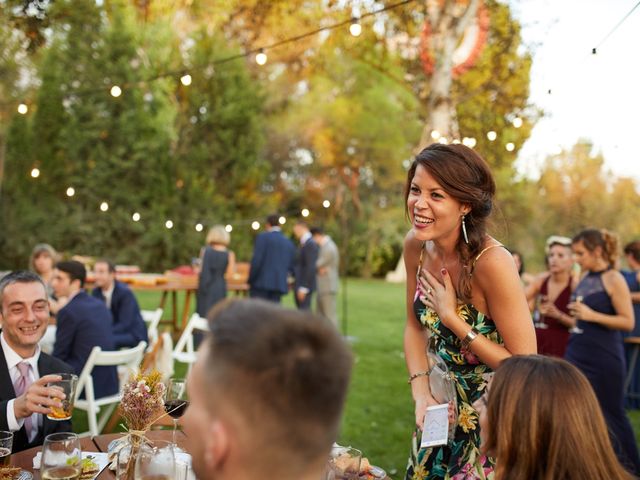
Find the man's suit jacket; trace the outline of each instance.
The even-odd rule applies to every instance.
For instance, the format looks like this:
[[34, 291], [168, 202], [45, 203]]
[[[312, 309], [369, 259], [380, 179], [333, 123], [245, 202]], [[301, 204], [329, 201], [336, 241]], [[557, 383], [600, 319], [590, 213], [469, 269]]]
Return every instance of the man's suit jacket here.
[[[41, 445], [44, 441], [45, 436], [52, 433], [72, 431], [71, 421], [53, 421], [48, 419], [45, 415], [41, 415], [43, 424], [39, 426], [37, 435], [32, 443], [28, 441], [24, 425], [19, 431], [14, 432], [13, 445], [13, 453], [17, 452], [30, 448]], [[8, 402], [16, 397], [14, 387], [8, 369], [2, 346], [0, 344], [0, 430], [9, 431], [8, 424], [6, 415]], [[67, 364], [56, 358], [41, 352], [38, 361], [38, 369], [40, 377], [48, 374], [61, 373], [73, 373], [73, 369]]]
[[276, 292], [284, 294], [288, 292], [287, 275], [292, 270], [295, 253], [295, 248], [292, 242], [287, 238], [278, 230], [273, 230], [268, 232], [263, 232], [256, 237], [248, 282], [252, 289]]
[[[113, 318], [113, 336], [116, 350], [122, 347], [130, 348], [137, 346], [140, 341], [144, 341], [148, 343], [147, 327], [142, 317], [138, 303], [133, 293], [126, 285], [119, 281], [115, 281], [112, 295], [110, 308]], [[92, 296], [106, 303], [106, 301], [101, 288], [97, 287], [92, 292]]]
[[310, 237], [299, 247], [297, 252], [294, 271], [295, 281], [295, 289], [302, 287], [306, 288], [309, 292], [313, 292], [316, 288], [316, 264], [318, 256], [318, 252], [319, 248], [317, 243]]
[[335, 293], [338, 291], [339, 281], [339, 254], [337, 246], [330, 237], [326, 237], [325, 243], [320, 246], [318, 257], [316, 264], [318, 271], [322, 268], [326, 270], [323, 275], [317, 274], [317, 286], [318, 294]]
[[[89, 295], [85, 291], [80, 291], [58, 312], [56, 338], [52, 355], [69, 364], [77, 375], [80, 374], [93, 348], [98, 345], [104, 350], [111, 351], [115, 350], [113, 335], [113, 322], [111, 313], [105, 303]], [[93, 369], [92, 374], [95, 398], [98, 398], [117, 393], [119, 389], [117, 370], [116, 366], [98, 366]]]

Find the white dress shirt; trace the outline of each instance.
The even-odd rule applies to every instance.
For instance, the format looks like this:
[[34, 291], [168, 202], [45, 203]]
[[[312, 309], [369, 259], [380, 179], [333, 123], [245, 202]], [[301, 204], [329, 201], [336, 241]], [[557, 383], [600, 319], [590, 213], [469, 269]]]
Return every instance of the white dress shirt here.
[[[12, 349], [5, 340], [4, 331], [0, 335], [0, 340], [12, 383], [15, 385], [20, 376], [20, 372], [17, 366], [19, 363], [25, 361], [31, 364], [31, 367], [29, 375], [32, 382], [39, 378], [38, 361], [41, 351], [39, 346], [36, 346], [35, 354], [31, 357], [27, 358], [23, 358]], [[21, 429], [24, 423], [24, 418], [16, 419], [14, 408], [14, 399], [7, 402], [7, 410], [6, 414], [8, 427], [10, 431], [15, 432]], [[31, 443], [36, 436], [42, 422], [42, 415], [35, 413], [31, 415], [32, 425], [31, 433], [28, 439]]]

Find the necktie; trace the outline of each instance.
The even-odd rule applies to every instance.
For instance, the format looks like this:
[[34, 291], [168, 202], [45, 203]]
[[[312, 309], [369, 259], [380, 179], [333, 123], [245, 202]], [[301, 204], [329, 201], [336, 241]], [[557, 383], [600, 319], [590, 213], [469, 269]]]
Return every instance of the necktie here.
[[[26, 362], [21, 362], [17, 364], [17, 368], [19, 369], [20, 375], [14, 385], [15, 392], [17, 396], [23, 395], [31, 384], [32, 382], [29, 376], [29, 371], [31, 367], [30, 363]], [[32, 420], [30, 416], [25, 418], [24, 424], [26, 431], [28, 440], [31, 436], [32, 424]]]

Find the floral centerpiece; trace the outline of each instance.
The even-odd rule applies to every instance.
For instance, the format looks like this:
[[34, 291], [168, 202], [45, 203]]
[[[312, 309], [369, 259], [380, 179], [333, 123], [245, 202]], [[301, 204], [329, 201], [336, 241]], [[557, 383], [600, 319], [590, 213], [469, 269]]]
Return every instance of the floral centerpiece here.
[[[145, 434], [158, 419], [165, 415], [164, 406], [165, 385], [161, 381], [162, 375], [156, 370], [146, 374], [140, 373], [132, 377], [123, 387], [122, 398], [118, 410], [124, 421], [124, 426], [128, 433], [115, 447], [113, 453], [117, 457], [117, 479], [134, 480], [135, 461], [140, 447], [145, 440]], [[125, 448], [129, 448], [127, 454], [123, 456]]]

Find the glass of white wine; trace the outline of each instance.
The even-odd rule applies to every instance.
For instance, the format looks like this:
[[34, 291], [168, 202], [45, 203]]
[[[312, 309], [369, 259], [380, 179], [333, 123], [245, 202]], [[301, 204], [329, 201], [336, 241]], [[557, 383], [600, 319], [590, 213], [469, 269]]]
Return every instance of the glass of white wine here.
[[138, 480], [174, 480], [176, 477], [176, 464], [174, 446], [171, 442], [165, 441], [157, 440], [152, 443], [146, 443], [141, 446], [136, 460], [135, 469], [135, 478]]
[[45, 438], [42, 451], [41, 468], [41, 478], [44, 480], [76, 480], [80, 478], [81, 472], [81, 450], [79, 438], [77, 434], [69, 432], [50, 434]]

